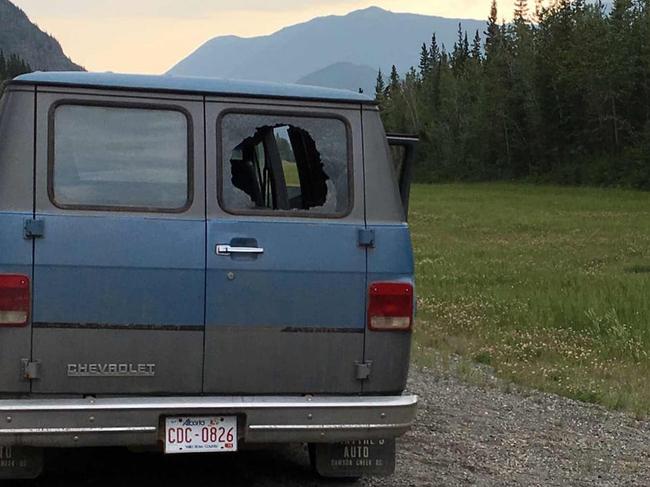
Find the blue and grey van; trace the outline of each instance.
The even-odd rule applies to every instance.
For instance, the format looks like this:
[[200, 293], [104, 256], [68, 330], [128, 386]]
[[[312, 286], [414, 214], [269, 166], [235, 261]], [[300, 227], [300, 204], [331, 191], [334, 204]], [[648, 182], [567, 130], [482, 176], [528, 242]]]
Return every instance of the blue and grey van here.
[[414, 308], [413, 256], [406, 218], [412, 157], [393, 163], [389, 144], [404, 147], [403, 154], [412, 154], [413, 138], [386, 136], [376, 104], [363, 94], [311, 87], [189, 78], [80, 73], [33, 73], [16, 78], [7, 86], [0, 107], [0, 478], [38, 476], [43, 448], [118, 446], [149, 447], [169, 454], [233, 452], [255, 444], [306, 443], [318, 473], [336, 478], [390, 473], [394, 470], [395, 439], [406, 432], [414, 420], [417, 398], [404, 393], [408, 371]]

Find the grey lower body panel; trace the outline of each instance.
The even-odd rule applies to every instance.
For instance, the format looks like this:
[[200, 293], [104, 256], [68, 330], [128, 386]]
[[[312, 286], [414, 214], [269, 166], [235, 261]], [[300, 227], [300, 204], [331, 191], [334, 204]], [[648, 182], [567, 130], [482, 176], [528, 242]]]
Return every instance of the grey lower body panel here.
[[[143, 330], [126, 327], [115, 329], [99, 329], [83, 326], [76, 328], [45, 327], [41, 324], [36, 324], [33, 335], [33, 357], [42, 363], [40, 378], [32, 383], [32, 392], [39, 394], [81, 394], [94, 395], [105, 394], [198, 394], [202, 393], [203, 347], [203, 330]], [[142, 367], [147, 373], [141, 375], [129, 373], [122, 375], [78, 374], [84, 369], [95, 365], [114, 366], [126, 365], [130, 369]], [[77, 375], [69, 372], [71, 366]]]
[[356, 394], [362, 392], [361, 384], [355, 377], [355, 363], [363, 361], [364, 330], [338, 330], [316, 329], [297, 330], [268, 327], [227, 327], [207, 326], [205, 333], [205, 369], [204, 392], [210, 394], [230, 394], [237, 395], [258, 394], [277, 395], [310, 393], [315, 394]]
[[240, 441], [247, 444], [308, 442], [321, 443], [355, 440], [395, 438], [404, 434], [414, 422], [418, 397], [410, 395], [386, 397], [314, 397], [310, 396], [278, 397], [204, 397], [45, 399], [0, 400], [0, 445], [15, 445], [39, 447], [142, 446], [159, 445], [164, 439], [164, 418], [170, 416], [237, 415]]
[[0, 372], [0, 390], [4, 393], [28, 393], [30, 389], [30, 383], [23, 378], [24, 373], [21, 367], [21, 360], [30, 356], [30, 345], [31, 327], [25, 327], [23, 328], [3, 328], [0, 332]]
[[369, 378], [363, 384], [363, 394], [388, 394], [406, 389], [410, 363], [412, 332], [380, 332], [366, 331], [366, 350], [365, 360], [372, 363], [372, 372]]

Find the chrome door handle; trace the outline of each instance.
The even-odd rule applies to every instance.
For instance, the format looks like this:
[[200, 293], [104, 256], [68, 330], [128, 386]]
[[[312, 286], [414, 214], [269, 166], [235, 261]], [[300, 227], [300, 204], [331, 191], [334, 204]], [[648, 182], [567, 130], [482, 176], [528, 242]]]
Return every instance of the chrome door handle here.
[[264, 253], [264, 249], [256, 247], [236, 247], [229, 245], [217, 245], [216, 250], [217, 255], [224, 256], [236, 255], [249, 254], [259, 255]]

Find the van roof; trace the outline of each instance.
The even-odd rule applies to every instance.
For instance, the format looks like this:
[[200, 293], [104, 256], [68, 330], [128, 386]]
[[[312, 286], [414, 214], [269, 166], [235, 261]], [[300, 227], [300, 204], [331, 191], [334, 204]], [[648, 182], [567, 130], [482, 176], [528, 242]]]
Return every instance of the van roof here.
[[373, 104], [374, 100], [369, 96], [351, 91], [303, 85], [196, 77], [180, 77], [168, 75], [140, 75], [105, 73], [73, 72], [35, 72], [16, 77], [11, 83], [88, 88], [187, 93], [193, 93], [205, 95], [216, 95], [269, 98], [332, 101], [350, 103]]

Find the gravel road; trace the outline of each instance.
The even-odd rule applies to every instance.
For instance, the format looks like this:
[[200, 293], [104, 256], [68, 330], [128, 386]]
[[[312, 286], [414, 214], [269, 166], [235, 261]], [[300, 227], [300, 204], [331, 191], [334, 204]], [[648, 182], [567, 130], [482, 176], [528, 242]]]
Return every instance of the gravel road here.
[[[501, 387], [479, 387], [465, 383], [452, 375], [419, 369], [412, 371], [410, 389], [421, 396], [421, 406], [416, 428], [399, 443], [398, 473], [393, 478], [364, 480], [356, 484], [364, 487], [387, 486], [487, 485], [558, 486], [650, 486], [650, 423], [637, 421], [626, 415], [542, 393], [521, 391], [505, 393]], [[120, 450], [99, 450], [91, 452], [63, 451], [48, 455], [46, 475], [31, 485], [72, 487], [77, 486], [123, 487], [145, 485], [191, 487], [214, 486], [336, 486], [342, 483], [316, 479], [310, 472], [307, 453], [301, 446], [279, 448], [274, 451], [245, 452], [234, 455], [207, 457], [166, 457], [149, 454], [135, 454]]]

